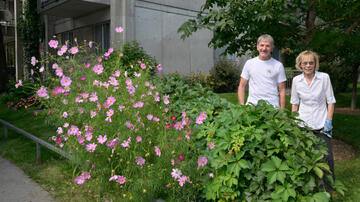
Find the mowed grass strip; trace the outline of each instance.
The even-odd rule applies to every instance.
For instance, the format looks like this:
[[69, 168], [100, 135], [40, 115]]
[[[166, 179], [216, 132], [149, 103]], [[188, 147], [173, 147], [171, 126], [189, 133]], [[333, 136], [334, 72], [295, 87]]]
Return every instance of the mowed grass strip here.
[[[4, 133], [4, 128], [2, 124], [0, 124], [0, 155], [18, 166], [32, 179], [36, 182], [41, 185], [42, 188], [50, 193], [53, 198], [58, 201], [95, 201], [99, 200], [99, 194], [90, 190], [95, 190], [93, 187], [91, 188], [86, 184], [80, 186], [74, 182], [74, 178], [78, 169], [76, 165], [71, 164], [69, 161], [58, 154], [44, 147], [41, 147], [41, 156], [42, 164], [37, 166], [36, 155], [36, 143], [32, 140], [8, 128], [8, 138], [5, 140]], [[8, 109], [6, 105], [0, 103], [0, 118], [46, 141], [52, 142], [48, 140], [55, 134], [56, 129], [46, 125], [44, 119], [40, 116], [35, 116], [32, 112], [25, 110], [18, 110]]]

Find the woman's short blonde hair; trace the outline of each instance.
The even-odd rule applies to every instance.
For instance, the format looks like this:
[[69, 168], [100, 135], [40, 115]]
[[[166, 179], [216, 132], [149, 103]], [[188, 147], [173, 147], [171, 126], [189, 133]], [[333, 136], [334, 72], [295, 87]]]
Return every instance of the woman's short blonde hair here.
[[302, 71], [303, 71], [301, 67], [301, 63], [302, 61], [304, 56], [313, 56], [315, 64], [315, 70], [318, 71], [319, 67], [319, 58], [318, 54], [312, 51], [308, 50], [302, 52], [297, 56], [296, 61], [296, 69]]

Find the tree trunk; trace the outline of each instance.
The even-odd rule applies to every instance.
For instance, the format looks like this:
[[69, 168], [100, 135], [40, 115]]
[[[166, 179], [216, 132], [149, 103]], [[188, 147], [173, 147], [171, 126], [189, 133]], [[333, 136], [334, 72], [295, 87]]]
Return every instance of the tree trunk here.
[[353, 67], [353, 74], [352, 91], [351, 108], [351, 109], [353, 112], [356, 108], [357, 96], [357, 88], [359, 73], [359, 64], [355, 64]]
[[6, 61], [6, 57], [4, 43], [3, 35], [2, 31], [2, 27], [0, 24], [0, 92], [4, 92], [7, 91], [8, 83], [8, 71]]

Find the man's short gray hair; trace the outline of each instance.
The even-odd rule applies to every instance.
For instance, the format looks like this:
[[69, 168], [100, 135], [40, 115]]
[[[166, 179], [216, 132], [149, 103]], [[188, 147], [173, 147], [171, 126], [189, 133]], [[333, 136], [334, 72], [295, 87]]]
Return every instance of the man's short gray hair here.
[[261, 35], [258, 39], [257, 42], [257, 46], [260, 42], [261, 41], [266, 41], [271, 42], [273, 48], [274, 46], [274, 40], [272, 36], [268, 34], [263, 34], [265, 35]]

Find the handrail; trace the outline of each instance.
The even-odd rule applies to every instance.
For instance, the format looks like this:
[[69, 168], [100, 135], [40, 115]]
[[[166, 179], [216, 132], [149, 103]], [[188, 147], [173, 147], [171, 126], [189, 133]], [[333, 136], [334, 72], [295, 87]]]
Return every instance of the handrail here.
[[58, 148], [51, 144], [29, 133], [1, 119], [0, 118], [0, 122], [4, 125], [4, 129], [5, 137], [6, 139], [8, 135], [8, 127], [21, 134], [27, 137], [36, 142], [37, 160], [38, 164], [41, 164], [41, 160], [40, 145], [42, 145], [47, 148], [55, 152], [68, 159], [71, 159], [71, 155]]

